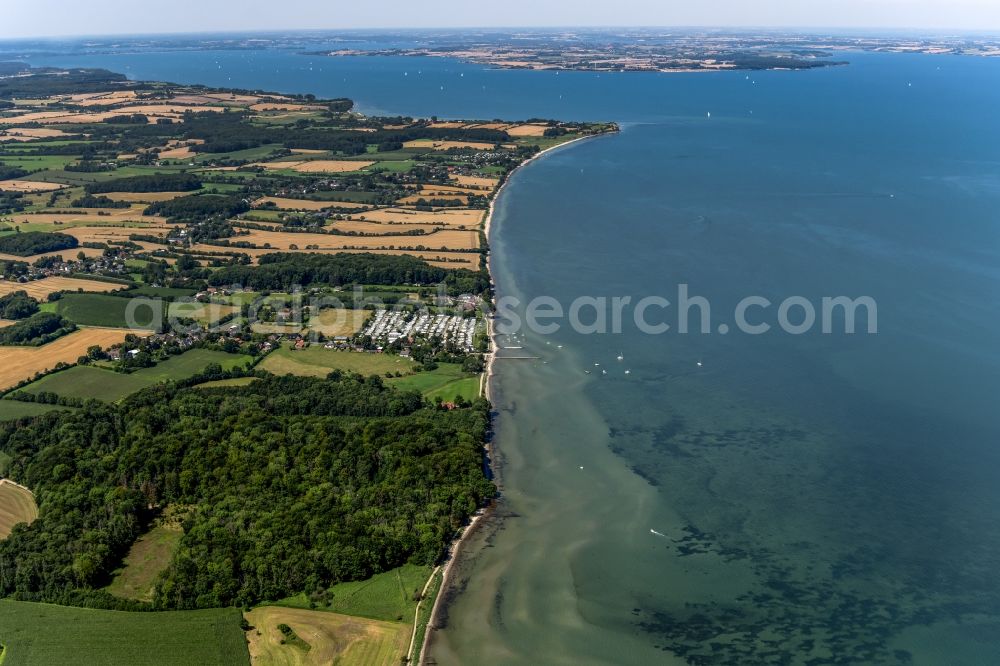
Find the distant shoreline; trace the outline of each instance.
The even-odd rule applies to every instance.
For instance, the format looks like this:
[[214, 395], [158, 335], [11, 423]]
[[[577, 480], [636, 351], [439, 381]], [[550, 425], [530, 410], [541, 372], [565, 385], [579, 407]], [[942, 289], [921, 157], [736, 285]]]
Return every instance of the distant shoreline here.
[[[432, 635], [436, 630], [435, 625], [446, 602], [442, 602], [451, 580], [452, 568], [458, 560], [463, 546], [473, 534], [481, 521], [492, 513], [493, 505], [478, 510], [456, 540], [450, 545], [447, 561], [442, 570], [442, 579], [429, 617], [420, 652], [419, 664], [425, 664]], [[493, 218], [496, 210], [496, 203], [513, 176], [525, 166], [546, 154], [578, 142], [621, 132], [616, 124], [614, 130], [576, 138], [540, 151], [511, 170], [491, 198], [487, 214], [483, 223], [483, 231], [487, 245], [487, 270], [490, 276], [491, 283], [495, 285], [492, 267], [492, 253], [489, 249]], [[492, 403], [492, 394], [491, 385], [495, 370], [494, 365], [497, 349], [494, 334], [492, 316], [487, 316], [486, 320], [489, 343], [489, 348], [481, 382], [481, 393]], [[492, 471], [495, 459], [491, 442], [487, 442], [486, 449]], [[495, 310], [495, 291], [492, 304]]]

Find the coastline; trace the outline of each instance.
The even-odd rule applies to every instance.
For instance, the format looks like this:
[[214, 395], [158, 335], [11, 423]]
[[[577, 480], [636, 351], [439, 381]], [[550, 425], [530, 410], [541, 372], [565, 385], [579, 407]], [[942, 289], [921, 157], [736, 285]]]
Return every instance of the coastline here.
[[[447, 561], [441, 570], [442, 578], [428, 621], [419, 655], [418, 665], [427, 664], [429, 646], [444, 604], [443, 599], [448, 587], [452, 582], [452, 569], [458, 559], [462, 549], [483, 519], [492, 513], [493, 504], [478, 510], [464, 528], [459, 536], [449, 547]], [[491, 198], [482, 229], [487, 245], [487, 271], [494, 286], [492, 265], [493, 257], [489, 250], [492, 227], [497, 202], [513, 176], [523, 167], [553, 151], [575, 143], [621, 132], [617, 124], [612, 131], [580, 137], [550, 147], [540, 151], [511, 170]], [[489, 349], [480, 384], [482, 395], [492, 403], [492, 393], [491, 386], [494, 373], [497, 348], [494, 336], [494, 322], [492, 314], [488, 313], [486, 317], [487, 333], [489, 341]], [[486, 444], [486, 452], [492, 468], [494, 458], [492, 444], [489, 440]], [[496, 298], [495, 291], [490, 304], [491, 308], [495, 312]], [[435, 568], [431, 578], [438, 572]]]

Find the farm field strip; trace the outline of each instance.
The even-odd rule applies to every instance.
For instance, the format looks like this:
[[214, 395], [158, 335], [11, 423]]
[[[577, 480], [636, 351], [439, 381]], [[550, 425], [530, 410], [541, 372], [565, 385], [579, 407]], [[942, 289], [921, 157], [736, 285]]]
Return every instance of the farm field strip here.
[[109, 292], [125, 288], [125, 285], [110, 282], [55, 276], [22, 283], [4, 280], [0, 280], [0, 297], [18, 291], [24, 291], [31, 297], [41, 301], [46, 300], [49, 294], [59, 291]]
[[[410, 632], [409, 624], [367, 619], [329, 612], [273, 606], [262, 606], [247, 612], [245, 618], [252, 627], [247, 633], [251, 663], [260, 666], [279, 664], [300, 664], [306, 666], [336, 664], [347, 666], [393, 666], [400, 663], [406, 653]], [[309, 645], [308, 651], [296, 645], [286, 642], [278, 624], [288, 625], [298, 638]]]
[[93, 327], [95, 328], [82, 328], [40, 347], [0, 347], [5, 362], [0, 365], [0, 389], [6, 389], [32, 377], [37, 373], [51, 369], [58, 363], [75, 363], [79, 357], [85, 354], [89, 346], [98, 345], [104, 348], [123, 342], [126, 334], [130, 332], [124, 329]]

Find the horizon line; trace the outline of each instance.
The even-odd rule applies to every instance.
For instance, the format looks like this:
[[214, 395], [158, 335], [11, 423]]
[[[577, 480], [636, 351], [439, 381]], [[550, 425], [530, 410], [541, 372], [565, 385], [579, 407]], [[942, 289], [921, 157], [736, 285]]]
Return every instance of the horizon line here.
[[589, 25], [483, 26], [370, 27], [335, 28], [273, 28], [213, 29], [190, 31], [80, 33], [37, 35], [13, 37], [0, 37], [0, 43], [37, 40], [169, 37], [193, 37], [211, 35], [277, 35], [293, 33], [339, 34], [346, 33], [411, 32], [415, 33], [433, 31], [482, 31], [505, 32], [515, 31], [624, 30], [650, 31], [661, 30], [687, 30], [728, 31], [739, 33], [759, 31], [772, 32], [826, 33], [832, 36], [849, 36], [853, 34], [888, 32], [898, 36], [908, 34], [916, 36], [957, 37], [961, 36], [1000, 37], [1000, 28], [978, 28], [958, 27], [942, 28], [920, 27], [868, 26], [746, 25], [702, 25], [688, 24], [666, 25], [593, 24]]

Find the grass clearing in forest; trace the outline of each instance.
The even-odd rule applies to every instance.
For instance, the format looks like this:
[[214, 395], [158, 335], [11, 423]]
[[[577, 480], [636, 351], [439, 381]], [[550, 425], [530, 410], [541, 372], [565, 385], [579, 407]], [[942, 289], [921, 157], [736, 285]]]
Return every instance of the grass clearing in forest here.
[[160, 517], [152, 527], [134, 542], [124, 559], [122, 568], [117, 571], [111, 583], [105, 588], [108, 593], [118, 597], [143, 601], [152, 601], [155, 583], [158, 576], [169, 564], [183, 535], [180, 515], [169, 514]]

